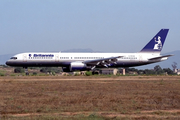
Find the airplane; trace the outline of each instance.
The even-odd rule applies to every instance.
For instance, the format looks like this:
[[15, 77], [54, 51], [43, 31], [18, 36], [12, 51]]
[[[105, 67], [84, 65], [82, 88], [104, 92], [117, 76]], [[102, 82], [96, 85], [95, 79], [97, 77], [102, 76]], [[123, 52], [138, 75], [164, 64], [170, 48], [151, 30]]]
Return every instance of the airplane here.
[[160, 55], [160, 53], [163, 47], [169, 29], [161, 29], [149, 42], [140, 52], [134, 53], [64, 53], [58, 52], [54, 53], [50, 52], [30, 52], [18, 54], [10, 58], [6, 63], [6, 65], [10, 66], [23, 67], [25, 68], [30, 67], [53, 67], [55, 66], [62, 67], [63, 71], [66, 72], [78, 71], [95, 70], [95, 68], [104, 68], [131, 67], [145, 65], [163, 61], [169, 59], [167, 58], [173, 55]]

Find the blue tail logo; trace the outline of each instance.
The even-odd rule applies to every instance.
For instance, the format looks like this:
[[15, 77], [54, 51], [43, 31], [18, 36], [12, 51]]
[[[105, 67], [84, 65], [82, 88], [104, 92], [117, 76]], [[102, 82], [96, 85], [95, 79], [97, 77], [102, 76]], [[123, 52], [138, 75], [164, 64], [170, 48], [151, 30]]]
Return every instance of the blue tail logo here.
[[154, 39], [150, 39], [152, 40], [139, 52], [150, 53], [160, 53], [163, 47], [167, 34], [169, 30], [170, 29], [162, 29], [152, 38]]
[[154, 40], [155, 40], [154, 50], [161, 50], [162, 49], [162, 45], [161, 38], [162, 37], [158, 36], [158, 40], [157, 41], [155, 36]]

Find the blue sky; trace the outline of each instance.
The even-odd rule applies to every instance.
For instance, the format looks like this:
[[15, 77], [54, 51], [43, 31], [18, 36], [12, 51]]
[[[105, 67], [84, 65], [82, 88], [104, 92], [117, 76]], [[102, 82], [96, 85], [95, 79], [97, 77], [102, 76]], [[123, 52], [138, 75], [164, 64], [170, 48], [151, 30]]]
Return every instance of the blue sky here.
[[80, 48], [83, 49], [90, 48], [95, 51], [110, 52], [139, 52], [161, 28], [170, 28], [162, 53], [171, 52], [176, 50], [180, 50], [180, 13], [179, 15], [180, 7], [180, 0], [0, 0], [0, 55], [25, 52], [39, 52], [46, 51], [44, 52], [61, 51], [71, 49], [76, 49]]

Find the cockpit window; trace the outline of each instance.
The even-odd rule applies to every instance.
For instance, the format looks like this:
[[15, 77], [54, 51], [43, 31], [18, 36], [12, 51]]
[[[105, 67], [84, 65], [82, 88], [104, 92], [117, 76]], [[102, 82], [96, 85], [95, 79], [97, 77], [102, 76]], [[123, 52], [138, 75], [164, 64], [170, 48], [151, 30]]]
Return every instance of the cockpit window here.
[[12, 57], [9, 59], [17, 59], [17, 57]]

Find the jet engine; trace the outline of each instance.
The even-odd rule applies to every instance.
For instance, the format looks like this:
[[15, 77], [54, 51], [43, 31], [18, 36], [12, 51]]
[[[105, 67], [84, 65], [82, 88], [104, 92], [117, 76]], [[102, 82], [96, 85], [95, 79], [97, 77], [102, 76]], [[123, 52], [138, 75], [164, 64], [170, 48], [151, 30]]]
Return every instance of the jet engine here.
[[89, 70], [91, 69], [87, 67], [87, 65], [81, 62], [72, 62], [70, 65], [70, 71], [80, 71]]
[[69, 67], [64, 67], [62, 68], [64, 72], [69, 72], [76, 71], [80, 71], [91, 70], [91, 67], [89, 67], [85, 64], [81, 62], [72, 62]]

